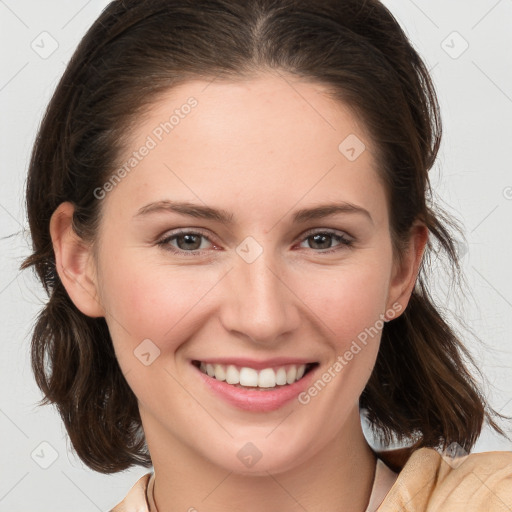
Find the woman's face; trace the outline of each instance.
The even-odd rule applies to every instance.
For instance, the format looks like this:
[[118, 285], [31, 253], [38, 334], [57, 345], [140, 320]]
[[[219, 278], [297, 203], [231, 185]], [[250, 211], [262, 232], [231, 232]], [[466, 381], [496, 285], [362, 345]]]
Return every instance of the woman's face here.
[[189, 81], [160, 98], [132, 132], [129, 145], [121, 156], [117, 180], [97, 192], [103, 211], [97, 247], [97, 291], [121, 368], [137, 398], [150, 450], [166, 446], [176, 455], [208, 460], [230, 471], [245, 473], [279, 472], [295, 467], [349, 434], [358, 411], [358, 401], [376, 361], [384, 315], [399, 315], [405, 283], [393, 258], [385, 190], [379, 178], [372, 143], [352, 113], [323, 94], [322, 86], [273, 75], [262, 75], [257, 79], [240, 83]]

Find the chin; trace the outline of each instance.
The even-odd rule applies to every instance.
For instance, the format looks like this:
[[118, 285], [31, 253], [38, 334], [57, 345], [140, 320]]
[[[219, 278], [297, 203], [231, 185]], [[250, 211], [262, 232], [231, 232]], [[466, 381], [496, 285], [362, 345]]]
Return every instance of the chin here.
[[298, 443], [291, 441], [285, 444], [277, 442], [270, 442], [263, 434], [259, 440], [253, 436], [254, 441], [247, 441], [232, 444], [228, 447], [223, 448], [220, 453], [215, 454], [211, 453], [208, 458], [217, 465], [233, 473], [246, 476], [263, 476], [267, 478], [269, 474], [277, 474], [289, 471], [304, 463], [311, 455], [311, 442]]

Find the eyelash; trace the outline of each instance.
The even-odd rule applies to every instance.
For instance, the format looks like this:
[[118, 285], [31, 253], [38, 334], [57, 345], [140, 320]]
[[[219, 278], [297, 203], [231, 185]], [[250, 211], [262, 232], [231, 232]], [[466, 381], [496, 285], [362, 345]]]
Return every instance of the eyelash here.
[[[191, 256], [202, 256], [205, 250], [199, 250], [185, 251], [175, 248], [168, 243], [180, 236], [189, 235], [199, 236], [207, 240], [214, 245], [208, 237], [207, 235], [200, 231], [190, 231], [182, 230], [169, 235], [155, 243], [164, 249], [178, 255]], [[330, 254], [338, 251], [344, 248], [352, 246], [354, 241], [344, 235], [342, 235], [335, 231], [328, 229], [323, 230], [309, 231], [304, 234], [304, 235], [301, 241], [302, 242], [318, 234], [329, 235], [340, 244], [333, 248], [322, 250], [312, 250], [320, 254]]]

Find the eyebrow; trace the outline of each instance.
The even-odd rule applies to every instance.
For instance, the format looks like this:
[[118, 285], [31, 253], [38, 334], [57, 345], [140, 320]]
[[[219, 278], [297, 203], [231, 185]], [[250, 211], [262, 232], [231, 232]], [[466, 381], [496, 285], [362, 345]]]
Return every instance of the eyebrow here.
[[[213, 220], [222, 224], [231, 225], [235, 222], [233, 214], [225, 210], [192, 203], [185, 201], [177, 201], [163, 200], [147, 204], [140, 208], [134, 216], [134, 218], [142, 217], [150, 214], [166, 212], [175, 213], [201, 219]], [[347, 202], [335, 202], [314, 207], [301, 209], [295, 212], [292, 217], [293, 223], [304, 223], [311, 220], [316, 220], [337, 214], [357, 214], [365, 216], [373, 225], [373, 219], [368, 210], [354, 204]]]

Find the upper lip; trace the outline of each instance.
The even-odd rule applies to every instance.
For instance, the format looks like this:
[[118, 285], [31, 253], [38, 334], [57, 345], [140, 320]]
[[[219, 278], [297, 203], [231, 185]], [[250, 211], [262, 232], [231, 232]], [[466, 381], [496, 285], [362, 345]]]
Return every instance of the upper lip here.
[[259, 370], [267, 368], [276, 368], [288, 365], [304, 365], [316, 363], [316, 361], [309, 359], [280, 357], [278, 358], [274, 358], [263, 360], [258, 360], [246, 358], [206, 358], [193, 360], [202, 362], [206, 364], [213, 364], [232, 365], [240, 367], [247, 367]]

